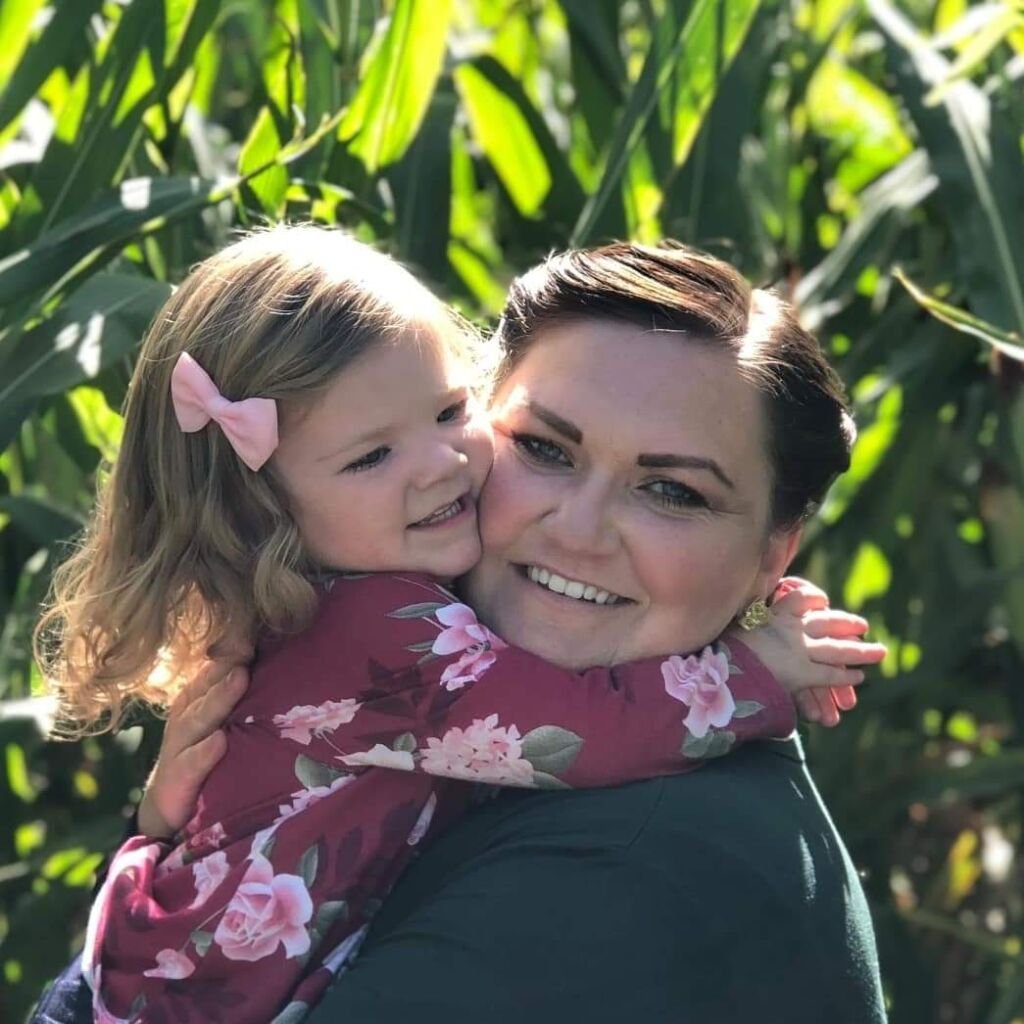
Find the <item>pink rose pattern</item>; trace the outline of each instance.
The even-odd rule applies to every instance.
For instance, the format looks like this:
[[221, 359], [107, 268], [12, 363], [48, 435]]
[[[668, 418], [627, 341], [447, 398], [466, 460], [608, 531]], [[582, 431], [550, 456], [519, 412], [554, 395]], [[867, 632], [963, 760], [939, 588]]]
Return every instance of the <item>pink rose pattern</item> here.
[[310, 949], [310, 936], [305, 926], [312, 916], [313, 904], [303, 879], [295, 875], [281, 874], [275, 875], [271, 864], [265, 857], [258, 855], [253, 858], [250, 866], [215, 931], [213, 941], [222, 949], [224, 956], [232, 960], [255, 961], [270, 956], [282, 945], [287, 957], [298, 957]]
[[327, 701], [318, 706], [304, 705], [291, 708], [287, 713], [274, 716], [273, 723], [280, 728], [282, 738], [294, 740], [308, 746], [314, 736], [321, 737], [352, 721], [359, 708], [359, 703], [351, 698], [339, 701]]
[[223, 851], [218, 851], [205, 858], [196, 861], [192, 864], [196, 893], [196, 897], [191, 905], [193, 908], [203, 905], [226, 879], [229, 873], [229, 868], [227, 856]]
[[685, 658], [675, 655], [666, 660], [661, 667], [667, 694], [690, 708], [689, 713], [682, 722], [695, 738], [704, 738], [710, 727], [723, 728], [730, 723], [736, 710], [735, 700], [728, 684], [731, 672], [729, 661], [726, 655], [708, 646], [699, 655], [691, 655]]
[[[194, 1024], [224, 1015], [219, 1005], [203, 1003], [211, 978], [236, 1001], [228, 1018], [269, 1020], [284, 1007], [291, 1022], [315, 1005], [333, 976], [351, 960], [368, 928], [374, 907], [393, 885], [417, 846], [469, 806], [470, 787], [444, 786], [437, 777], [511, 786], [559, 785], [587, 742], [618, 757], [622, 731], [614, 716], [592, 722], [575, 717], [559, 725], [470, 703], [473, 713], [459, 712], [460, 704], [490, 672], [488, 699], [519, 690], [524, 682], [513, 658], [502, 676], [508, 646], [479, 622], [470, 607], [449, 599], [387, 607], [381, 618], [412, 621], [430, 632], [427, 640], [412, 634], [402, 650], [413, 653], [411, 668], [382, 674], [377, 660], [363, 679], [355, 672], [326, 672], [318, 690], [275, 678], [263, 705], [240, 704], [234, 719], [242, 737], [260, 738], [259, 763], [240, 758], [234, 774], [200, 811], [176, 847], [131, 840], [115, 860], [91, 920], [86, 973], [94, 992], [94, 1015], [113, 1024], [146, 1024], [148, 1004], [159, 1019]], [[738, 708], [728, 685], [733, 668], [727, 651], [708, 648], [696, 655], [651, 662], [662, 676], [664, 691], [647, 676], [628, 701], [632, 716], [661, 701], [660, 718], [671, 732], [661, 755], [674, 772], [692, 760], [678, 742], [703, 737], [751, 713]], [[534, 692], [549, 694], [566, 685], [564, 674], [535, 662], [530, 664]], [[249, 807], [249, 791], [272, 762], [276, 789]], [[761, 697], [756, 672], [747, 671], [744, 686]], [[128, 949], [136, 958], [121, 969], [114, 951]], [[683, 722], [670, 711], [675, 701], [689, 709]], [[291, 692], [301, 701], [282, 711], [282, 696]], [[747, 735], [770, 735], [768, 727], [750, 726]], [[149, 967], [139, 968], [138, 955], [148, 956]], [[361, 583], [345, 580], [333, 592]], [[409, 579], [394, 586], [406, 595]], [[305, 638], [289, 640], [300, 652]]]
[[434, 641], [431, 650], [436, 655], [460, 654], [458, 661], [444, 670], [441, 677], [441, 684], [448, 691], [458, 690], [470, 683], [478, 681], [497, 659], [497, 652], [508, 648], [505, 643], [478, 621], [472, 609], [463, 604], [453, 604], [436, 610], [436, 618], [446, 627]]
[[163, 949], [156, 954], [157, 966], [143, 972], [145, 977], [162, 978], [173, 980], [181, 980], [189, 977], [195, 970], [195, 965], [189, 958], [179, 951], [170, 949]]
[[441, 739], [428, 738], [426, 749], [422, 750], [421, 769], [427, 773], [470, 781], [513, 786], [530, 786], [533, 781], [533, 765], [522, 757], [521, 737], [515, 725], [504, 727], [498, 725], [498, 714], [493, 714], [482, 720], [476, 719], [467, 730], [455, 727], [447, 731]]

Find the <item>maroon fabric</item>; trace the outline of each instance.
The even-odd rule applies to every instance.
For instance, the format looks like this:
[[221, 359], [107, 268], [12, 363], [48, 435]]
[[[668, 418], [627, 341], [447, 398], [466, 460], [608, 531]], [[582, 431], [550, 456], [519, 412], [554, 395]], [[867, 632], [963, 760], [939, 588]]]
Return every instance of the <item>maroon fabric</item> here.
[[757, 659], [741, 644], [717, 645], [687, 659], [659, 657], [610, 669], [565, 671], [503, 643], [437, 582], [418, 575], [341, 576], [327, 585], [317, 617], [308, 630], [261, 645], [248, 692], [227, 721], [228, 750], [203, 789], [197, 813], [173, 846], [135, 837], [119, 850], [91, 915], [83, 968], [95, 994], [96, 1020], [137, 1020], [159, 1024], [205, 1022], [298, 1022], [357, 949], [368, 922], [419, 844], [465, 811], [475, 790], [455, 780], [544, 788], [603, 786], [688, 770], [748, 739], [787, 736], [796, 725], [791, 699]]

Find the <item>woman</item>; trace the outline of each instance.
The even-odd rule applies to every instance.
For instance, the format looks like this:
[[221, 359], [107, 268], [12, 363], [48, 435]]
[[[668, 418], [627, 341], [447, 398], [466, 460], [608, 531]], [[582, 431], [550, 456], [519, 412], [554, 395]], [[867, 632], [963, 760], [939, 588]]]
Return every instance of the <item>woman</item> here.
[[[466, 597], [498, 634], [563, 666], [609, 665], [712, 641], [751, 600], [770, 595], [796, 550], [801, 525], [848, 462], [852, 432], [837, 379], [787, 307], [747, 284], [730, 266], [687, 250], [619, 245], [557, 256], [514, 283], [498, 334], [504, 357], [493, 404], [498, 452], [479, 510], [485, 557], [465, 582]], [[884, 1020], [870, 925], [856, 877], [805, 772], [796, 744], [766, 744], [726, 758], [683, 780], [658, 780], [617, 790], [503, 797], [440, 840], [394, 891], [361, 957], [315, 1014], [317, 1021], [468, 1020], [619, 1020], [628, 1013], [645, 1021]], [[602, 607], [559, 593], [559, 579], [589, 583], [625, 599]], [[149, 806], [167, 799], [160, 774]]]

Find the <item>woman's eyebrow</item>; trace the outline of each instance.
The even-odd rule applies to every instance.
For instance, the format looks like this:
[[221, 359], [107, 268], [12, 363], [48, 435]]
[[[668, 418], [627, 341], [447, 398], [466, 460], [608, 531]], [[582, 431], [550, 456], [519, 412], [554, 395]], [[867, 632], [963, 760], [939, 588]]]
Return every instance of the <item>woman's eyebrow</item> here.
[[638, 456], [637, 463], [640, 467], [653, 468], [669, 468], [702, 469], [710, 472], [731, 489], [735, 490], [734, 484], [714, 459], [697, 456], [687, 456], [669, 453], [643, 453]]
[[542, 405], [532, 400], [527, 405], [530, 412], [552, 429], [576, 444], [582, 443], [583, 437], [582, 431], [576, 426]]

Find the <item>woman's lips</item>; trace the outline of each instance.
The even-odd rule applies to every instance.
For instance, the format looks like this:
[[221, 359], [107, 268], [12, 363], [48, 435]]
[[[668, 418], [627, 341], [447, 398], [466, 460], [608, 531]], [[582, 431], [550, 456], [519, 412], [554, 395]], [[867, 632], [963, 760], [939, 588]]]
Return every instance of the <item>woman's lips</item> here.
[[518, 567], [521, 574], [528, 580], [551, 593], [583, 603], [607, 607], [627, 603], [628, 599], [592, 583], [567, 577], [541, 566], [533, 565], [523, 565]]

